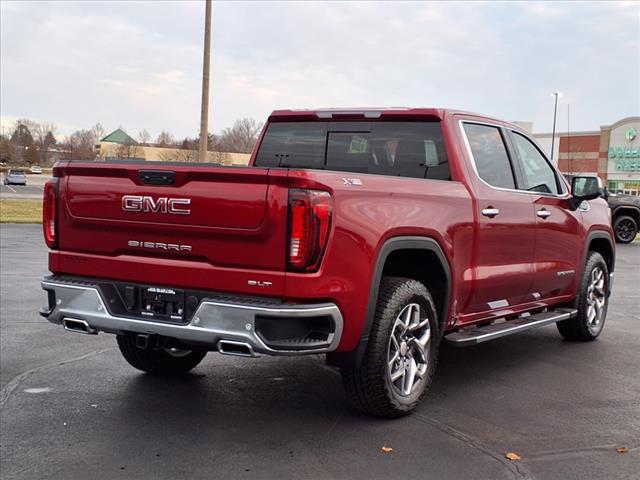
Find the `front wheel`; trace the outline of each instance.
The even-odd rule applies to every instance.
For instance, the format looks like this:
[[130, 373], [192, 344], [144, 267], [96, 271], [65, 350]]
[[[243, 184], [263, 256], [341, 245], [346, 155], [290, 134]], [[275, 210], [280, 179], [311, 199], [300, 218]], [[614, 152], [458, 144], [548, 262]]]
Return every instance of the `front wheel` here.
[[607, 264], [600, 253], [591, 251], [588, 256], [581, 279], [576, 305], [578, 312], [575, 318], [558, 322], [557, 327], [561, 335], [567, 340], [582, 341], [593, 341], [601, 334], [607, 314], [609, 295], [609, 275]]
[[633, 241], [638, 233], [638, 226], [636, 222], [631, 216], [621, 215], [614, 220], [613, 227], [617, 243], [629, 243]]
[[189, 350], [173, 348], [152, 348], [142, 349], [137, 347], [135, 335], [117, 335], [117, 343], [122, 355], [129, 364], [139, 370], [156, 375], [177, 375], [184, 374], [199, 364], [205, 356], [207, 352], [206, 350]]
[[429, 291], [422, 283], [411, 279], [395, 277], [382, 277], [375, 315], [365, 356], [361, 365], [357, 368], [342, 369], [343, 383], [349, 400], [357, 410], [373, 415], [391, 418], [407, 415], [414, 410], [430, 386], [435, 371], [439, 342], [439, 328], [435, 306]]

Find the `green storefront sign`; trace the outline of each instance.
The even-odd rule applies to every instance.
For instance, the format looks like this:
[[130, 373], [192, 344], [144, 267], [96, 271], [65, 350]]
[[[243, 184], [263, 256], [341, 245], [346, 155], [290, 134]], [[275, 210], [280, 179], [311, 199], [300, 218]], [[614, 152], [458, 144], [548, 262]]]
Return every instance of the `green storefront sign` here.
[[619, 159], [615, 161], [615, 171], [636, 172], [640, 172], [640, 160], [628, 159]]
[[635, 148], [623, 147], [610, 147], [608, 154], [609, 158], [640, 158], [640, 149], [636, 147]]
[[[636, 145], [634, 146], [613, 146], [609, 147], [608, 156], [609, 159], [616, 159], [615, 168], [616, 170], [634, 172], [640, 171], [640, 161], [633, 159], [640, 159], [640, 148]], [[625, 132], [625, 138], [631, 142], [636, 138], [637, 134], [635, 129], [632, 127]]]

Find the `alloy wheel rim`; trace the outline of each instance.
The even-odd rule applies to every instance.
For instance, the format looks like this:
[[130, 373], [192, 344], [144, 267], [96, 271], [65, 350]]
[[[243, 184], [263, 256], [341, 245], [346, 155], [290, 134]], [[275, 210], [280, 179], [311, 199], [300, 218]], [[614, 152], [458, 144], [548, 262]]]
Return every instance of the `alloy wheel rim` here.
[[597, 267], [591, 271], [586, 297], [587, 309], [587, 325], [591, 332], [595, 334], [601, 330], [606, 302], [605, 281], [605, 276], [604, 272], [601, 268]]
[[391, 386], [398, 394], [405, 397], [414, 393], [424, 379], [428, 369], [431, 332], [428, 315], [418, 303], [411, 303], [403, 308], [394, 322], [388, 344], [387, 371]]
[[634, 229], [632, 224], [630, 220], [624, 220], [620, 222], [616, 227], [616, 231], [619, 237], [624, 240], [628, 240], [632, 235]]

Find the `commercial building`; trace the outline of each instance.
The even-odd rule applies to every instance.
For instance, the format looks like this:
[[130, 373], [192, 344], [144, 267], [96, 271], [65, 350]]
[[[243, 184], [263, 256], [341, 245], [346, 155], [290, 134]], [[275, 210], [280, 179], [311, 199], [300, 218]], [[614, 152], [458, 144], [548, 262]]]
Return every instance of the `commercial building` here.
[[[108, 160], [116, 159], [121, 160], [171, 161], [186, 162], [197, 161], [198, 151], [151, 144], [142, 144], [138, 142], [121, 129], [117, 129], [103, 138], [93, 147], [98, 158]], [[227, 165], [247, 165], [250, 158], [250, 154], [227, 152], [218, 152], [208, 151], [207, 156], [207, 161]]]
[[[556, 132], [553, 158], [562, 172], [569, 174], [577, 174], [598, 175], [612, 193], [635, 195], [640, 195], [640, 117], [635, 116], [622, 119], [611, 125], [601, 126], [599, 131], [566, 132], [562, 133]], [[552, 137], [551, 133], [533, 135], [544, 149], [551, 155]]]

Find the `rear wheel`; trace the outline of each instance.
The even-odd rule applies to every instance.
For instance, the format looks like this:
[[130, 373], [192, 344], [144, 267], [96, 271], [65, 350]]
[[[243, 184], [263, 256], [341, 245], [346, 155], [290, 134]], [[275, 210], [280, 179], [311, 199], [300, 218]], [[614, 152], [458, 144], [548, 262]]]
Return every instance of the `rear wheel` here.
[[594, 340], [601, 334], [604, 324], [608, 307], [609, 278], [607, 265], [601, 254], [597, 252], [589, 252], [579, 287], [579, 293], [576, 303], [578, 312], [575, 318], [563, 321], [557, 323], [557, 327], [561, 335], [567, 340], [582, 341], [589, 341]]
[[395, 277], [384, 277], [381, 283], [374, 321], [371, 331], [366, 354], [362, 364], [357, 368], [342, 369], [343, 383], [349, 400], [356, 409], [369, 414], [392, 418], [409, 414], [418, 404], [430, 386], [435, 370], [438, 351], [439, 329], [435, 306], [429, 291], [422, 283], [411, 279]]
[[128, 363], [139, 370], [152, 374], [159, 375], [179, 375], [187, 372], [199, 364], [205, 356], [207, 352], [206, 350], [192, 350], [173, 348], [151, 348], [143, 349], [138, 347], [136, 343], [136, 337], [133, 335], [117, 335], [117, 340], [118, 346], [123, 356]]
[[629, 243], [633, 241], [638, 233], [638, 226], [635, 220], [631, 216], [621, 215], [614, 220], [613, 227], [617, 243]]

